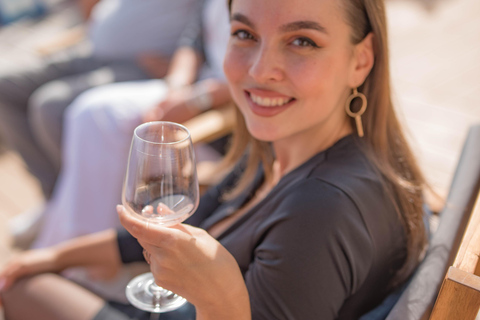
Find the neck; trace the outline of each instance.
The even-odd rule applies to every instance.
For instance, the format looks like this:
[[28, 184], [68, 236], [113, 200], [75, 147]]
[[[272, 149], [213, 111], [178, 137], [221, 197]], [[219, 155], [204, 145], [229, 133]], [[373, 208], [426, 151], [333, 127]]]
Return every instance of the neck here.
[[336, 143], [337, 141], [351, 133], [352, 133], [352, 129], [347, 118], [344, 123], [345, 124], [333, 128], [333, 130], [328, 128], [322, 128], [306, 132], [300, 133], [296, 135], [273, 143], [273, 147], [275, 152], [276, 158], [273, 170], [273, 182], [277, 182], [286, 174], [304, 163], [318, 153], [327, 149]]

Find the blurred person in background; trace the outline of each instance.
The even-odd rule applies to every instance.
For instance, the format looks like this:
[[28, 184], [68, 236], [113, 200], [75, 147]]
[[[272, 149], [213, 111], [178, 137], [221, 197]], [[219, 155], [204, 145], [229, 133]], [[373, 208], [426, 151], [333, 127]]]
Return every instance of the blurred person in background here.
[[[141, 80], [104, 85], [90, 89], [79, 95], [67, 109], [65, 113], [63, 147], [63, 166], [51, 200], [46, 204], [43, 225], [33, 244], [34, 249], [49, 246], [71, 238], [109, 228], [120, 226], [114, 206], [121, 201], [121, 189], [125, 174], [129, 149], [134, 129], [143, 122], [165, 120], [181, 123], [209, 109], [221, 107], [231, 100], [222, 66], [229, 35], [228, 14], [225, 0], [205, 0], [202, 8], [188, 24], [179, 42], [179, 47], [174, 55], [166, 77], [162, 79]], [[197, 152], [197, 163], [206, 158], [217, 159], [220, 155], [206, 146], [202, 146]]]
[[[79, 94], [90, 88], [110, 83], [142, 79], [161, 78], [166, 74], [169, 62], [178, 45], [178, 40], [198, 5], [198, 0], [144, 0], [140, 1], [120, 0], [83, 0], [79, 3], [85, 13], [88, 39], [93, 49], [88, 53], [73, 49], [66, 52], [59, 58], [33, 69], [16, 71], [15, 73], [0, 75], [0, 137], [7, 145], [21, 155], [31, 172], [39, 179], [44, 195], [47, 199], [51, 196], [62, 163], [61, 148], [64, 112]], [[40, 224], [40, 220], [44, 209], [41, 207], [17, 216], [10, 224], [16, 246], [27, 248]]]
[[[47, 201], [41, 217], [40, 227], [32, 235], [32, 248], [49, 247], [70, 239], [108, 229], [121, 227], [115, 207], [121, 200], [121, 189], [125, 174], [129, 149], [134, 129], [143, 122], [157, 120], [167, 120], [181, 123], [211, 108], [223, 107], [231, 98], [223, 71], [223, 60], [229, 36], [229, 24], [227, 6], [225, 0], [207, 0], [197, 3], [202, 7], [191, 18], [178, 42], [178, 46], [164, 79], [137, 80], [98, 86], [81, 93], [65, 110], [62, 145], [62, 167], [52, 197]], [[125, 302], [124, 288], [128, 280], [143, 269], [126, 267], [114, 278], [107, 281], [100, 281], [88, 271], [82, 268], [68, 271], [64, 275], [88, 287], [102, 296], [117, 301]], [[206, 145], [196, 147], [197, 163], [203, 160], [216, 160], [222, 155]]]

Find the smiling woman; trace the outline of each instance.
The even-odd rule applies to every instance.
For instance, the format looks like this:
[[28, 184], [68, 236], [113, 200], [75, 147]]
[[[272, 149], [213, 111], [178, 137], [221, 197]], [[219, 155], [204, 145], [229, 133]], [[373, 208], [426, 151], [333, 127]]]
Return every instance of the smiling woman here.
[[[249, 163], [236, 191], [242, 190], [254, 176], [258, 162], [263, 162], [266, 177], [273, 175], [272, 166], [269, 162], [278, 161], [284, 146], [296, 161], [281, 171], [287, 172], [352, 131], [365, 132], [363, 151], [388, 186], [390, 195], [396, 198], [396, 205], [407, 235], [408, 259], [397, 275], [397, 281], [401, 282], [417, 264], [418, 257], [425, 246], [426, 240], [422, 219], [424, 179], [406, 142], [395, 114], [390, 95], [386, 22], [383, 0], [332, 1], [284, 1], [276, 6], [268, 1], [259, 2], [256, 8], [249, 8], [248, 1], [230, 0], [232, 37], [225, 61], [225, 71], [239, 109], [237, 116], [245, 121], [237, 121], [237, 135], [227, 159], [233, 163], [238, 160], [249, 145]], [[362, 117], [354, 117], [361, 107]], [[362, 100], [363, 106], [357, 106], [358, 100]], [[275, 147], [270, 149], [271, 141]]]
[[[422, 210], [424, 181], [400, 129], [390, 98], [385, 12], [383, 0], [232, 0], [230, 4], [231, 35], [224, 63], [224, 69], [237, 109], [237, 127], [225, 165], [235, 165], [230, 175], [203, 196], [196, 212], [183, 224], [168, 228], [146, 223], [129, 215], [122, 206], [117, 207], [120, 219], [127, 231], [79, 240], [47, 251], [56, 258], [56, 267], [70, 265], [86, 252], [95, 253], [95, 264], [116, 269], [121, 262], [143, 260], [142, 247], [147, 251], [151, 270], [157, 284], [188, 299], [182, 314], [162, 315], [162, 319], [191, 319], [194, 311], [197, 319], [357, 319], [380, 303], [388, 294], [407, 279], [416, 266], [426, 245], [426, 234]], [[106, 319], [113, 306], [108, 304], [96, 315], [95, 320]], [[11, 267], [2, 273], [8, 283], [14, 282], [8, 274], [25, 272]], [[123, 310], [121, 319], [127, 319], [130, 312]]]

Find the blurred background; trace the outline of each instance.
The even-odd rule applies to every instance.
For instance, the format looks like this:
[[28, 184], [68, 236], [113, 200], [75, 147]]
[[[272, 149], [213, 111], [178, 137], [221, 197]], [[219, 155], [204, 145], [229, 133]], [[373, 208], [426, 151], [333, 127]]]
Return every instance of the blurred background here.
[[[392, 84], [395, 104], [414, 151], [426, 176], [434, 191], [441, 197], [446, 194], [469, 126], [480, 121], [480, 0], [386, 0], [390, 37]], [[81, 36], [78, 28], [67, 37], [61, 36], [66, 30], [80, 26], [82, 18], [74, 0], [0, 0], [0, 74], [21, 66], [34, 65], [59, 53], [60, 47], [76, 43]], [[19, 157], [4, 147], [0, 140], [0, 267], [11, 254], [6, 224], [8, 219], [28, 209], [42, 201], [38, 183], [26, 170]], [[81, 43], [84, 48], [88, 51], [88, 43]], [[434, 204], [441, 207], [441, 199]]]

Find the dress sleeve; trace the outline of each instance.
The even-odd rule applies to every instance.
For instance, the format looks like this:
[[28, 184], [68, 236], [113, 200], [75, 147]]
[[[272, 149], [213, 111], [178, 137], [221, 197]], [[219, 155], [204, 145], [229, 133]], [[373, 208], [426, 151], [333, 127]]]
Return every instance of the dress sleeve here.
[[343, 302], [360, 287], [368, 273], [373, 253], [372, 242], [358, 209], [349, 197], [342, 191], [324, 182], [313, 179], [307, 181], [295, 189], [295, 193], [285, 197], [271, 214], [272, 220], [262, 226], [264, 236], [256, 247], [252, 263], [245, 275], [245, 279], [251, 300], [252, 316], [253, 320], [268, 319], [320, 319], [325, 320], [336, 319]]
[[127, 263], [145, 261], [143, 254], [143, 249], [135, 238], [129, 233], [124, 229], [117, 229], [117, 242], [119, 250], [121, 260], [123, 263]]
[[219, 184], [212, 187], [207, 190], [202, 196], [200, 200], [199, 205], [195, 213], [184, 222], [185, 223], [197, 227], [202, 227], [202, 222], [212, 215], [224, 202], [224, 194], [230, 190], [235, 186], [243, 171], [243, 164], [237, 164], [232, 170]]

